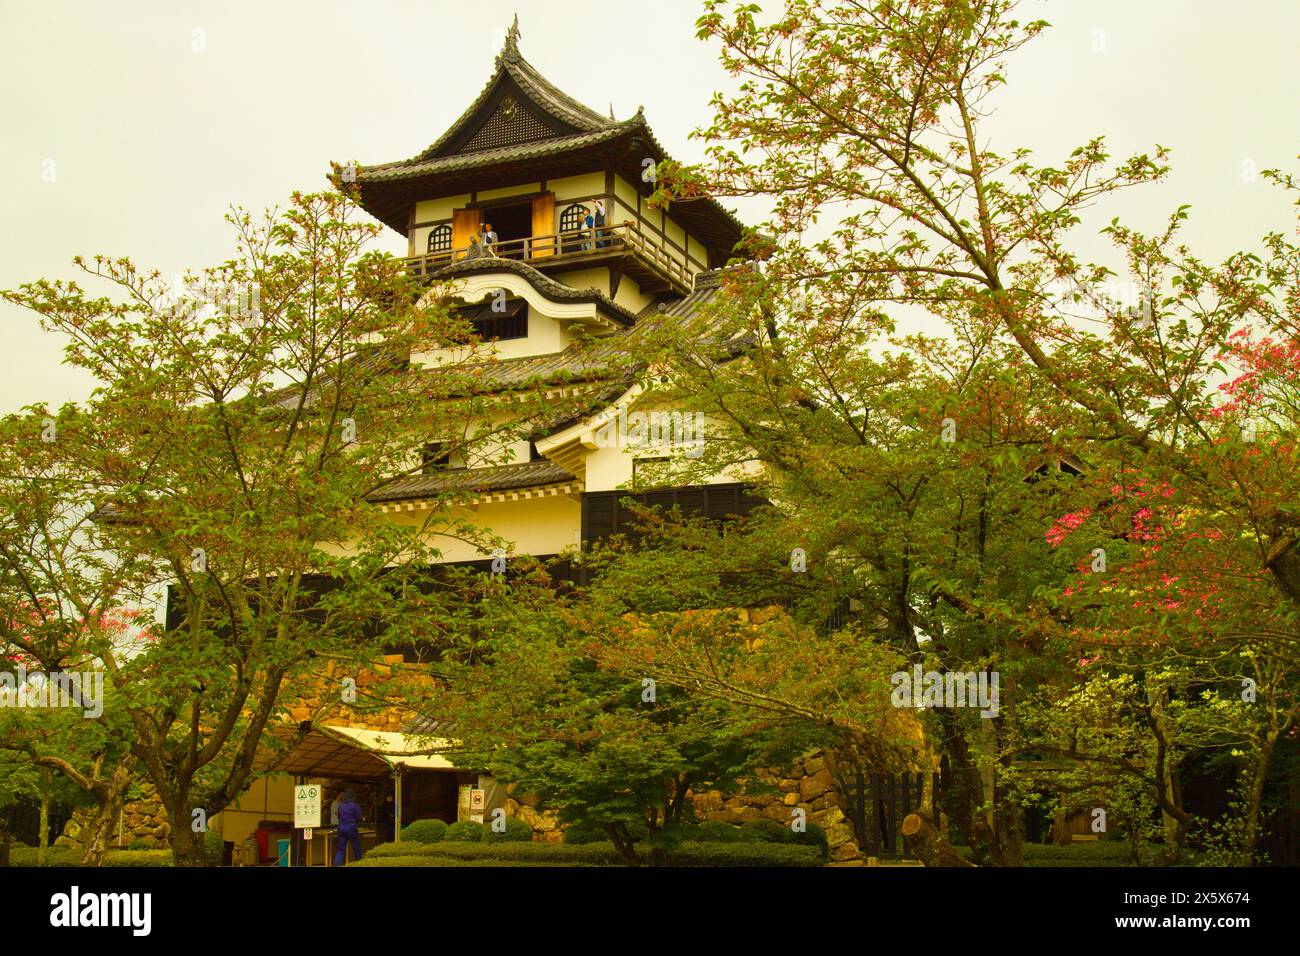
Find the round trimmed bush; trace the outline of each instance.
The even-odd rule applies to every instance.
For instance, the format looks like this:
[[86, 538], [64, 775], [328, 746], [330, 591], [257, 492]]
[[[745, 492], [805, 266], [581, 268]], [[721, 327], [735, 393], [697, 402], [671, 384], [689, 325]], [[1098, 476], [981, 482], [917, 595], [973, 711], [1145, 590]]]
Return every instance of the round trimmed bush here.
[[485, 842], [531, 842], [533, 838], [533, 828], [524, 821], [513, 817], [505, 817], [505, 832], [498, 832], [490, 825], [486, 827], [483, 837]]
[[745, 835], [739, 827], [722, 821], [707, 821], [696, 826], [687, 828], [683, 835], [683, 839], [688, 841], [726, 843], [738, 843], [745, 839]]
[[742, 825], [741, 829], [751, 838], [759, 842], [778, 843], [793, 843], [795, 835], [789, 826], [783, 825], [777, 821], [769, 818], [761, 818]]
[[448, 843], [456, 842], [469, 843], [483, 842], [485, 827], [481, 824], [470, 821], [460, 821], [447, 826], [443, 838], [443, 842]]
[[610, 842], [607, 834], [602, 828], [598, 828], [581, 821], [568, 827], [563, 833], [563, 843], [569, 845], [583, 845]]
[[808, 821], [804, 832], [796, 832], [792, 831], [793, 843], [797, 845], [809, 845], [819, 847], [823, 861], [829, 860], [829, 844], [827, 835], [825, 830], [815, 823]]
[[401, 832], [402, 840], [428, 844], [439, 842], [443, 840], [449, 827], [444, 821], [435, 818], [417, 820], [403, 827]]

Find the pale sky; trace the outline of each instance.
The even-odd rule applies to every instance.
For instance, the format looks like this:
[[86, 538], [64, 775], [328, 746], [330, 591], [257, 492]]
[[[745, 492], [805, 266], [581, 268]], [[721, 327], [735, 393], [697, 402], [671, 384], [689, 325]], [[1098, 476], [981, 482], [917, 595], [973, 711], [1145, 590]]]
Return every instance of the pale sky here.
[[[659, 139], [676, 159], [699, 160], [703, 146], [687, 134], [708, 120], [708, 94], [728, 81], [713, 49], [693, 37], [699, 0], [475, 0], [386, 0], [80, 3], [69, 0], [6, 0], [0, 10], [0, 87], [4, 92], [4, 122], [0, 129], [0, 289], [36, 278], [74, 277], [73, 255], [126, 255], [169, 276], [223, 260], [232, 248], [222, 212], [233, 202], [255, 209], [283, 202], [293, 189], [321, 189], [330, 159], [374, 163], [408, 158], [435, 140], [483, 88], [514, 12], [520, 13], [522, 52], [552, 83], [594, 108], [626, 119], [642, 104]], [[1300, 2], [1285, 0], [1024, 0], [1021, 17], [1047, 19], [1055, 26], [1013, 61], [995, 125], [995, 149], [1031, 146], [1040, 161], [1057, 160], [1094, 134], [1106, 133], [1116, 155], [1158, 143], [1173, 148], [1174, 173], [1167, 184], [1133, 193], [1098, 212], [1150, 228], [1180, 202], [1193, 204], [1188, 240], [1210, 258], [1253, 244], [1266, 230], [1294, 230], [1294, 210], [1251, 169], [1300, 167], [1300, 87], [1294, 76], [1300, 41]], [[0, 414], [39, 400], [53, 404], [85, 397], [89, 379], [61, 364], [63, 342], [39, 330], [35, 316], [0, 304]], [[761, 205], [736, 203], [747, 222], [761, 218]], [[401, 255], [406, 241], [390, 230], [385, 247]]]

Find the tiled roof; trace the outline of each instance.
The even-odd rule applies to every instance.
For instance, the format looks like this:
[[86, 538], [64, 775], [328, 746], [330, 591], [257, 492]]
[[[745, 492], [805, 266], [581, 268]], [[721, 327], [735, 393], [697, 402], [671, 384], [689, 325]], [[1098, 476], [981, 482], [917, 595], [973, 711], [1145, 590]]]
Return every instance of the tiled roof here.
[[[401, 372], [409, 366], [409, 357], [404, 353], [399, 354], [393, 348], [377, 345], [369, 347], [347, 359], [343, 364], [350, 378], [375, 378]], [[301, 386], [296, 384], [283, 387], [269, 394], [264, 401], [267, 406], [284, 410], [293, 410], [302, 400], [307, 407], [315, 406], [323, 389], [330, 383], [330, 376], [322, 374], [322, 381], [311, 389], [304, 400]]]
[[366, 497], [369, 502], [382, 502], [429, 498], [446, 493], [485, 493], [562, 483], [576, 480], [574, 475], [550, 461], [536, 461], [480, 469], [446, 470], [430, 475], [415, 475], [396, 479]]
[[601, 311], [609, 317], [625, 325], [631, 325], [635, 319], [635, 314], [596, 289], [580, 289], [566, 285], [548, 276], [524, 262], [513, 259], [490, 257], [486, 258], [457, 260], [431, 274], [434, 278], [447, 279], [480, 272], [510, 271], [524, 278], [540, 293], [553, 301], [583, 301], [596, 303]]
[[457, 375], [472, 375], [477, 370], [476, 381], [488, 387], [506, 389], [551, 382], [565, 383], [624, 377], [632, 370], [626, 357], [630, 346], [641, 335], [666, 320], [681, 321], [692, 317], [721, 294], [719, 279], [723, 269], [696, 276], [696, 290], [676, 301], [644, 310], [631, 327], [609, 335], [571, 345], [556, 353], [490, 361], [477, 366], [458, 366]]
[[[603, 116], [554, 86], [519, 53], [517, 24], [509, 31], [504, 47], [496, 59], [494, 72], [480, 93], [455, 122], [433, 144], [409, 159], [357, 167], [356, 174], [359, 185], [373, 187], [492, 167], [496, 165], [591, 151], [595, 148], [627, 137], [645, 140], [662, 159], [669, 156], [649, 126], [641, 107], [626, 121]], [[479, 117], [507, 77], [541, 111], [553, 117], [561, 128], [555, 134], [508, 146], [450, 153], [455, 143]], [[737, 217], [713, 198], [682, 201], [684, 206], [699, 206], [706, 220], [723, 222], [723, 233], [733, 233], [728, 244], [743, 234], [744, 227]], [[376, 213], [400, 233], [406, 231], [403, 223]]]
[[505, 45], [496, 58], [494, 72], [481, 92], [451, 127], [429, 147], [407, 162], [412, 163], [433, 158], [471, 121], [491, 96], [503, 74], [508, 75], [533, 102], [555, 117], [583, 132], [592, 132], [619, 125], [616, 121], [606, 118], [560, 90], [543, 77], [519, 52], [517, 18], [507, 35]]
[[[637, 338], [666, 321], [681, 322], [693, 317], [721, 294], [720, 278], [724, 269], [696, 275], [695, 291], [673, 302], [649, 307], [636, 316], [595, 290], [584, 291], [565, 286], [519, 261], [500, 259], [464, 260], [447, 267], [449, 276], [503, 268], [520, 274], [542, 292], [558, 299], [595, 299], [624, 318], [628, 325], [610, 334], [589, 338], [552, 353], [456, 364], [452, 372], [462, 384], [455, 394], [482, 394], [546, 385], [569, 385], [606, 382], [610, 385], [591, 394], [589, 403], [593, 409], [603, 401], [611, 401], [628, 388], [639, 366], [630, 351]], [[378, 346], [351, 361], [354, 374], [380, 376], [405, 372], [410, 365], [406, 359]], [[299, 401], [298, 388], [288, 387], [270, 395], [267, 404], [283, 409], [293, 409]], [[535, 435], [547, 435], [573, 422], [571, 414], [562, 421], [540, 423]], [[436, 365], [419, 367], [422, 374], [439, 375], [440, 369]], [[314, 390], [307, 403], [313, 404], [318, 390]], [[745, 345], [737, 342], [733, 354]]]
[[644, 118], [639, 115], [633, 119], [615, 124], [599, 131], [559, 137], [492, 149], [442, 156], [420, 156], [407, 160], [360, 167], [357, 177], [363, 182], [389, 182], [525, 159], [536, 158], [589, 148], [617, 139], [638, 125], [644, 126]]

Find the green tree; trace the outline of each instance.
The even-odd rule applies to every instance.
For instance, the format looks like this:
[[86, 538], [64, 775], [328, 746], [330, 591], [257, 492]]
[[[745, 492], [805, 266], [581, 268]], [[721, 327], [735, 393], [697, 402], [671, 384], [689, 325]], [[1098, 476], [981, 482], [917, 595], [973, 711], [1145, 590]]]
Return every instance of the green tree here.
[[[1034, 744], [1016, 723], [1016, 686], [1073, 682], [1075, 661], [1094, 652], [1136, 597], [1143, 606], [1154, 591], [1108, 588], [1110, 572], [1079, 593], [1074, 553], [1052, 555], [1036, 538], [1052, 529], [1051, 507], [1088, 530], [1078, 543], [1109, 551], [1113, 573], [1129, 554], [1143, 557], [1142, 574], [1177, 578], [1191, 594], [1237, 594], [1229, 603], [1271, 607], [1259, 632], [1225, 604], [1174, 652], [1199, 664], [1201, 683], [1226, 677], [1217, 660], [1268, 661], [1270, 703], [1247, 791], [1265, 776], [1270, 734], [1293, 721], [1295, 552], [1292, 383], [1284, 358], [1233, 354], [1239, 338], [1291, 354], [1296, 247], [1277, 234], [1265, 238], [1265, 255], [1237, 254], [1218, 265], [1203, 263], [1179, 243], [1184, 206], [1155, 237], [1111, 223], [1115, 254], [1110, 265], [1083, 260], [1071, 235], [1089, 207], [1117, 192], [1164, 178], [1167, 150], [1113, 160], [1101, 138], [1088, 138], [1060, 163], [1043, 165], [1022, 147], [999, 150], [984, 131], [1010, 56], [1047, 26], [1018, 20], [1011, 0], [909, 0], [903, 3], [794, 0], [767, 18], [757, 5], [707, 0], [698, 34], [719, 44], [723, 65], [742, 79], [733, 93], [716, 95], [704, 166], [661, 168], [659, 202], [686, 201], [699, 194], [767, 196], [773, 213], [747, 240], [763, 269], [737, 273], [730, 284], [733, 319], [710, 315], [715, 337], [662, 343], [677, 395], [697, 402], [722, 425], [699, 469], [757, 460], [772, 474], [772, 490], [807, 540], [840, 524], [869, 547], [824, 536], [824, 557], [852, 552], [877, 589], [856, 596], [901, 651], [921, 632], [946, 666], [995, 664], [1004, 677], [1002, 714], [977, 726], [983, 740], [943, 731], [959, 780], [976, 793], [979, 764], [994, 755], [1003, 772]], [[1141, 505], [1113, 507], [1135, 480], [1175, 489], [1176, 516], [1200, 555], [1189, 569], [1186, 547], [1142, 550]], [[969, 834], [1005, 863], [1018, 859], [1015, 796], [1004, 790], [987, 835]], [[943, 323], [937, 342], [897, 331], [920, 313]], [[1150, 666], [1160, 667], [1167, 624], [1141, 631]], [[1243, 397], [1219, 390], [1228, 361], [1247, 373]], [[1274, 599], [1226, 585], [1262, 576]], [[1082, 473], [1067, 481], [1041, 479], [1062, 459]], [[858, 499], [838, 481], [849, 476], [862, 481]], [[1206, 528], [1226, 524], [1229, 530], [1207, 543]], [[1091, 520], [1103, 510], [1129, 527]], [[1166, 802], [1175, 782], [1164, 765]]]
[[[285, 698], [319, 658], [362, 668], [395, 636], [431, 631], [440, 604], [420, 597], [425, 565], [436, 558], [435, 534], [446, 533], [490, 547], [495, 538], [452, 517], [447, 491], [414, 523], [394, 522], [365, 500], [382, 483], [428, 469], [421, 450], [430, 439], [450, 436], [455, 452], [491, 456], [502, 438], [526, 432], [531, 417], [555, 413], [555, 403], [522, 388], [503, 424], [468, 432], [465, 423], [489, 420], [479, 378], [465, 370], [481, 358], [467, 322], [447, 310], [443, 290], [416, 287], [399, 259], [367, 251], [380, 226], [365, 222], [348, 195], [294, 194], [290, 207], [260, 219], [234, 211], [235, 255], [221, 264], [187, 276], [180, 291], [125, 259], [76, 260], [109, 294], [96, 297], [76, 283], [39, 281], [3, 295], [40, 314], [44, 327], [67, 337], [66, 361], [93, 373], [99, 385], [87, 403], [6, 419], [6, 494], [16, 500], [45, 483], [57, 484], [63, 518], [5, 556], [7, 575], [25, 578], [36, 597], [92, 623], [106, 610], [137, 605], [167, 586], [167, 626], [145, 629], [131, 648], [92, 632], [85, 651], [101, 664], [131, 728], [129, 748], [168, 811], [177, 865], [204, 865], [203, 825], [232, 801], [248, 781], [259, 746], [274, 751], [287, 742], [269, 732]], [[410, 363], [411, 356], [452, 345], [464, 348], [434, 376]], [[71, 564], [47, 559], [76, 551]]]
[[458, 740], [458, 764], [483, 768], [559, 813], [561, 821], [603, 828], [629, 866], [641, 861], [635, 844], [645, 838], [655, 863], [664, 863], [664, 850], [679, 825], [691, 821], [690, 793], [715, 789], [735, 793], [759, 768], [783, 766], [808, 745], [806, 736], [777, 722], [737, 714], [684, 683], [660, 682], [607, 665], [592, 649], [605, 629], [620, 623], [590, 602], [572, 601], [556, 593], [545, 570], [539, 568], [489, 585], [477, 609], [478, 627], [474, 639], [449, 653], [437, 669], [445, 687], [423, 703], [425, 711], [450, 723]]

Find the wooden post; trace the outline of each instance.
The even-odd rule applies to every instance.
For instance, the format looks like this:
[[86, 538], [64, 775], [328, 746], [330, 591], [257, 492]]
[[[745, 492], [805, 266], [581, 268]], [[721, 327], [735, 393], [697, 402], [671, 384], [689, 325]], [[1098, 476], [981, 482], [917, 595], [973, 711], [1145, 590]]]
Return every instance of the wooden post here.
[[888, 822], [888, 828], [886, 852], [891, 855], [898, 854], [898, 826], [896, 792], [897, 776], [889, 773], [885, 778], [887, 782]]
[[402, 825], [402, 772], [405, 764], [397, 763], [394, 769], [395, 792], [394, 801], [394, 842], [400, 842]]
[[869, 846], [877, 856], [882, 850], [883, 828], [883, 805], [881, 791], [881, 774], [873, 771], [870, 776], [871, 790], [871, 820]]

